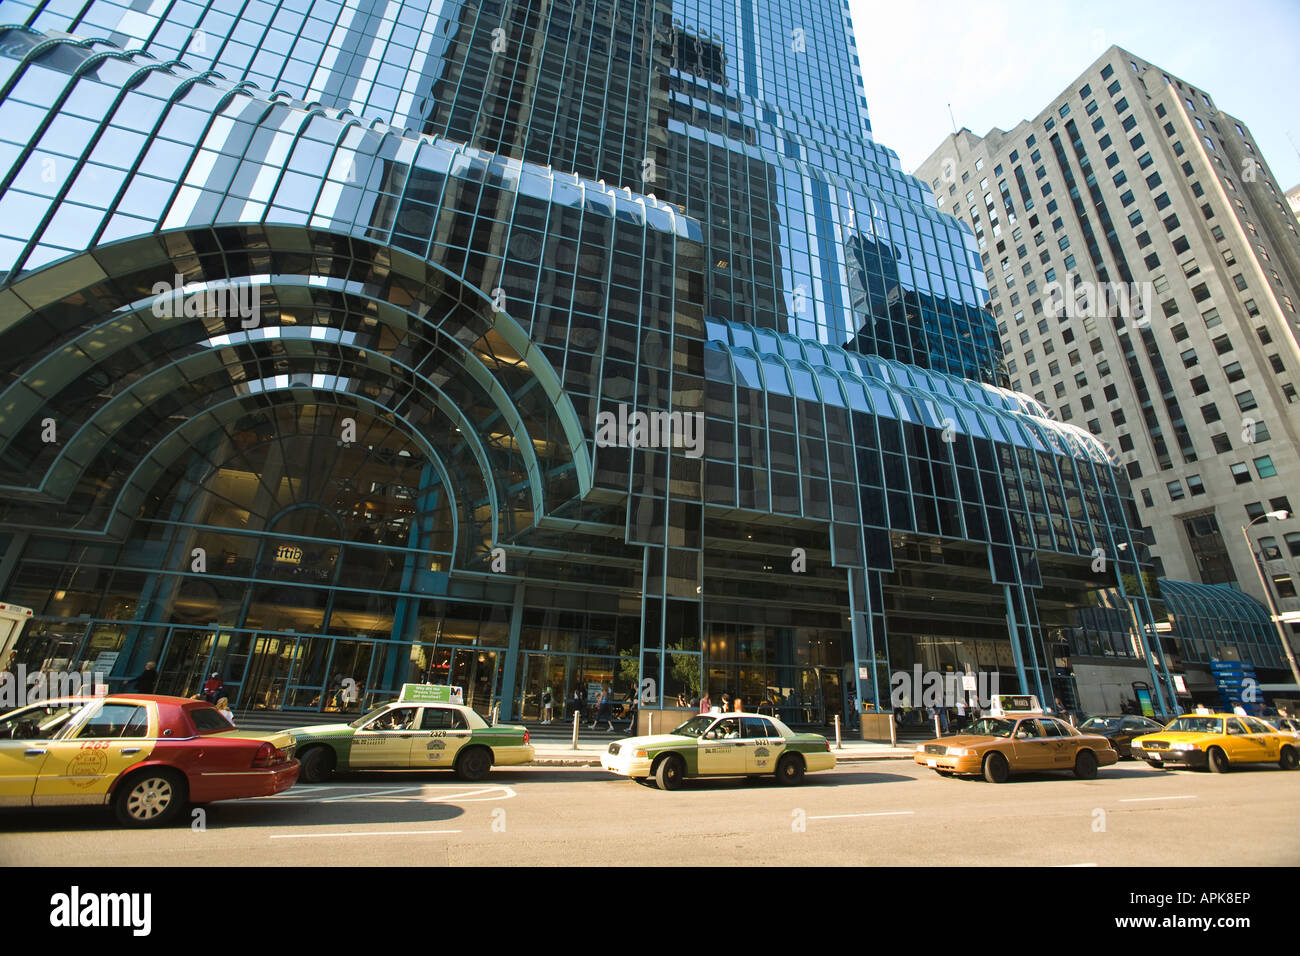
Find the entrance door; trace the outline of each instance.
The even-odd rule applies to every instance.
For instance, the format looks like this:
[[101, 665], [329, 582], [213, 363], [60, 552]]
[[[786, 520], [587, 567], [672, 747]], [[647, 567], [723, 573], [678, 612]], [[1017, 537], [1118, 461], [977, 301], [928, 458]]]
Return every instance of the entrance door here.
[[244, 709], [280, 709], [284, 695], [287, 677], [296, 653], [297, 638], [292, 635], [282, 635], [263, 633], [256, 636], [249, 664], [248, 675], [241, 690], [239, 706]]
[[199, 691], [208, 676], [204, 671], [213, 647], [214, 632], [204, 630], [184, 628], [173, 628], [168, 640], [158, 667], [159, 674], [155, 690], [158, 694], [188, 697]]
[[524, 657], [523, 680], [521, 687], [520, 713], [523, 720], [543, 720], [542, 699], [547, 687], [551, 688], [552, 704], [552, 718], [557, 722], [566, 718], [569, 694], [567, 678], [568, 656], [562, 654], [526, 653]]
[[456, 648], [453, 654], [450, 683], [463, 689], [464, 703], [484, 717], [488, 715], [496, 688], [497, 664], [497, 652], [479, 648]]

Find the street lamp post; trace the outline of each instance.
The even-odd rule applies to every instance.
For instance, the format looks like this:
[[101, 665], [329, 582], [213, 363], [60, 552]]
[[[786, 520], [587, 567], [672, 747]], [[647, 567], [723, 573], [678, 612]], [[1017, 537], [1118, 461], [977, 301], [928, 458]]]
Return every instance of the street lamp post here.
[[1261, 520], [1272, 518], [1285, 521], [1290, 515], [1285, 509], [1263, 513], [1242, 528], [1242, 533], [1251, 555], [1265, 595], [1271, 618], [1276, 629], [1297, 686], [1300, 687], [1300, 674], [1290, 640], [1283, 625], [1281, 613], [1275, 601], [1260, 559], [1249, 536], [1248, 529]]

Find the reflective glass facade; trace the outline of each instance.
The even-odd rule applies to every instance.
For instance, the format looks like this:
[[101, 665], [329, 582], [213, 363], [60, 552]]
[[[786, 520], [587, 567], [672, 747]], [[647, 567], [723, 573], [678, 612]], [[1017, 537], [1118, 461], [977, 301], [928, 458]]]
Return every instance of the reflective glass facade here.
[[[36, 609], [26, 659], [72, 665], [116, 651], [115, 678], [158, 660], [165, 690], [191, 693], [204, 672], [220, 669], [240, 708], [328, 708], [338, 679], [353, 676], [373, 699], [421, 677], [464, 684], [474, 706], [534, 717], [542, 688], [611, 683], [620, 696], [649, 677], [664, 704], [727, 691], [805, 724], [887, 703], [892, 668], [998, 669], [1005, 683], [1052, 698], [1053, 650], [1102, 591], [1132, 610], [1135, 647], [1159, 689], [1169, 676], [1142, 636], [1150, 622], [1127, 478], [1097, 439], [1002, 386], [997, 340], [970, 235], [872, 138], [846, 10], [837, 2], [440, 3], [367, 0], [157, 5], [90, 2], [7, 3], [0, 72], [0, 597]], [[634, 414], [655, 415], [652, 428], [601, 430]]]

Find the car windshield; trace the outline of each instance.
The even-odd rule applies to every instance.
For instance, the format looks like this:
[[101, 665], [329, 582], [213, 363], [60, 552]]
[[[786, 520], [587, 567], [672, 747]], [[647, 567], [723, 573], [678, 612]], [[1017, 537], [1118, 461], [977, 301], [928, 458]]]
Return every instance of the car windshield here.
[[701, 715], [692, 718], [675, 728], [671, 733], [676, 735], [694, 738], [700, 737], [712, 724], [716, 718], [708, 715]]
[[1092, 717], [1087, 720], [1081, 725], [1081, 729], [1097, 731], [1108, 731], [1120, 729], [1122, 718], [1118, 717]]
[[67, 725], [71, 717], [77, 713], [87, 704], [86, 700], [72, 703], [56, 704], [29, 707], [10, 713], [0, 720], [0, 739], [50, 739]]
[[1014, 721], [1002, 718], [980, 718], [963, 730], [963, 734], [998, 737], [1010, 737], [1015, 725]]
[[1223, 721], [1219, 718], [1204, 716], [1183, 716], [1172, 721], [1164, 730], [1174, 732], [1181, 732], [1215, 734], [1221, 734], [1223, 730]]

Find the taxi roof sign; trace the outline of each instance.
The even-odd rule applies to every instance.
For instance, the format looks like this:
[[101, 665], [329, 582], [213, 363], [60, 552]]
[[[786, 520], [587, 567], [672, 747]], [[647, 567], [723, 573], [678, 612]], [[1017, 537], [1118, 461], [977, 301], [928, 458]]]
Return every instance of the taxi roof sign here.
[[1043, 716], [1043, 711], [1037, 697], [1033, 695], [995, 695], [992, 699], [990, 711], [990, 716]]
[[433, 685], [427, 684], [405, 683], [401, 687], [400, 701], [405, 702], [444, 703], [463, 705], [463, 692], [461, 687], [450, 685]]

